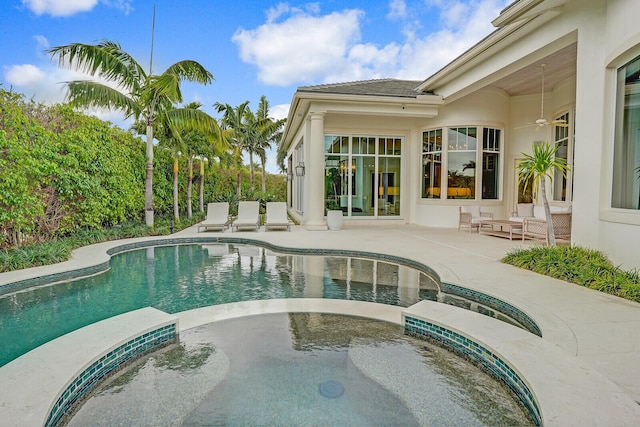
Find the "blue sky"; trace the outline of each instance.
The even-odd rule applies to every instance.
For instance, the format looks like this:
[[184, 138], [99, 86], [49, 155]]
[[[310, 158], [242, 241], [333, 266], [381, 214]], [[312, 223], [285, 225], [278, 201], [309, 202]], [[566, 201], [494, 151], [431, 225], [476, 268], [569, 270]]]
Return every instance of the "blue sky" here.
[[[228, 103], [234, 106], [248, 100], [254, 110], [261, 95], [266, 95], [274, 118], [286, 117], [291, 99], [298, 86], [380, 78], [425, 79], [492, 31], [491, 22], [510, 0], [362, 0], [354, 1], [324, 0], [313, 2], [250, 0], [3, 0], [0, 15], [0, 81], [5, 89], [11, 88], [39, 102], [52, 103], [65, 101], [62, 82], [83, 77], [70, 70], [59, 68], [44, 51], [50, 47], [78, 42], [93, 43], [105, 39], [116, 41], [142, 65], [149, 66], [153, 9], [156, 4], [153, 72], [159, 73], [178, 60], [190, 59], [198, 61], [214, 75], [215, 81], [209, 86], [184, 85], [184, 102], [201, 101], [205, 111], [215, 116], [214, 102]], [[123, 127], [128, 126], [119, 112], [96, 111], [92, 113]], [[267, 171], [277, 172], [273, 153], [269, 157]]]

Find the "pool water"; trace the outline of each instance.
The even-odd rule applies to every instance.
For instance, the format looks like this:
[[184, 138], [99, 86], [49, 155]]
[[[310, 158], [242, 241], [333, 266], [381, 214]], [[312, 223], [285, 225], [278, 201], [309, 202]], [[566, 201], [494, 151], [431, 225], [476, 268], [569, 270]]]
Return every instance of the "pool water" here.
[[69, 332], [98, 321], [130, 311], [150, 306], [171, 314], [210, 305], [252, 300], [308, 297], [358, 300], [403, 306], [409, 306], [423, 299], [440, 300], [449, 303], [467, 305], [461, 299], [443, 294], [432, 277], [410, 267], [372, 259], [348, 257], [282, 254], [257, 246], [218, 243], [206, 245], [182, 245], [153, 247], [125, 252], [112, 257], [109, 270], [101, 274], [72, 281], [34, 288], [0, 296], [0, 367], [36, 347]]
[[436, 425], [441, 426], [532, 425], [532, 421], [508, 389], [472, 364], [428, 342], [405, 335], [400, 326], [368, 319], [323, 314], [292, 313], [254, 316], [208, 324], [182, 332], [179, 344], [156, 352], [129, 367], [97, 388], [69, 421], [70, 426], [186, 425], [190, 426], [233, 425], [360, 426], [367, 425], [390, 426]]

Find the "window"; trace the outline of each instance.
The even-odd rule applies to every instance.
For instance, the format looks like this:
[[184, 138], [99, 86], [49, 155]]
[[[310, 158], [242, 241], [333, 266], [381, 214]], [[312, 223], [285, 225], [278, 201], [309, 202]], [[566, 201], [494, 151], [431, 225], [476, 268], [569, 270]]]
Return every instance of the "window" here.
[[627, 209], [640, 209], [640, 55], [618, 70], [617, 75], [617, 90], [615, 120], [614, 154], [612, 200], [612, 207]]
[[[571, 165], [569, 161], [569, 126], [555, 126], [554, 129], [554, 136], [555, 146], [557, 147], [556, 158], [562, 158], [570, 168]], [[553, 180], [553, 200], [558, 201], [567, 201], [568, 181], [569, 173], [566, 177], [560, 170], [555, 170]], [[569, 113], [567, 112], [555, 118], [554, 121], [563, 121], [568, 125], [569, 123]]]
[[[428, 130], [423, 132], [422, 165], [421, 188], [422, 198], [431, 199], [437, 199], [444, 198], [440, 191], [445, 192], [447, 199], [474, 199], [478, 196], [487, 200], [495, 200], [500, 198], [500, 177], [501, 129], [474, 127], [456, 127], [452, 128]], [[443, 155], [446, 155], [447, 173], [446, 185], [442, 181], [442, 167]], [[478, 183], [482, 184], [478, 195], [476, 190]], [[481, 167], [477, 168], [477, 162], [481, 162]]]
[[422, 170], [422, 198], [440, 198], [441, 182], [442, 150], [442, 129], [437, 129], [424, 132], [423, 135]]
[[498, 199], [499, 191], [499, 170], [500, 136], [501, 132], [499, 129], [483, 128], [483, 140], [482, 163], [482, 199]]
[[[304, 197], [304, 176], [295, 176], [296, 181], [296, 210], [301, 213], [305, 212], [304, 211], [305, 200]], [[297, 165], [304, 161], [304, 144], [302, 140], [296, 148], [294, 154], [294, 164]]]
[[447, 195], [447, 199], [471, 199], [475, 198], [476, 172], [477, 128], [449, 128], [447, 134], [448, 138], [447, 142], [448, 156], [447, 172], [448, 176], [447, 182], [448, 186]]

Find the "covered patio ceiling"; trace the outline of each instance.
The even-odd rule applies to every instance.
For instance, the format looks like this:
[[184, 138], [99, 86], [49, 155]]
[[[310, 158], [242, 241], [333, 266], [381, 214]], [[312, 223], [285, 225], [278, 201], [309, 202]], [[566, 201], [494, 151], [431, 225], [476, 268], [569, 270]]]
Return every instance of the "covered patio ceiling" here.
[[541, 64], [546, 64], [544, 68], [545, 86], [545, 92], [552, 90], [557, 84], [576, 75], [577, 44], [573, 43], [541, 59], [536, 61], [521, 69], [491, 84], [490, 86], [499, 88], [505, 91], [511, 96], [526, 95], [540, 93], [541, 89], [542, 71]]

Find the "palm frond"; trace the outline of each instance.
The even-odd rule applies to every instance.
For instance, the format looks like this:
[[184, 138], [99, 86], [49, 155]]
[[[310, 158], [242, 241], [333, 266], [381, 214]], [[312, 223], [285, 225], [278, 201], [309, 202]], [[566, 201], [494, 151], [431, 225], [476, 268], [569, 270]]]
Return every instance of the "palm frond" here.
[[68, 92], [67, 97], [71, 106], [80, 108], [95, 107], [109, 109], [114, 109], [123, 111], [127, 117], [134, 117], [138, 118], [141, 112], [138, 104], [129, 96], [109, 86], [97, 82], [89, 81], [80, 80], [67, 82]]
[[197, 109], [185, 108], [176, 108], [166, 112], [167, 121], [171, 126], [184, 132], [195, 131], [201, 132], [218, 140], [222, 140], [222, 132], [217, 121], [206, 113]]
[[119, 44], [106, 40], [101, 43], [94, 45], [78, 43], [54, 47], [46, 51], [53, 57], [57, 57], [60, 66], [76, 70], [109, 81], [114, 82], [125, 91], [133, 92], [139, 89], [139, 83], [147, 78], [143, 69], [132, 57], [122, 50]]
[[151, 99], [155, 98], [160, 99], [165, 98], [171, 101], [172, 104], [182, 102], [182, 93], [180, 87], [180, 79], [174, 74], [165, 74], [158, 76], [151, 76], [142, 91], [144, 93], [143, 97]]
[[172, 74], [177, 76], [181, 81], [186, 80], [191, 82], [195, 82], [203, 84], [209, 84], [214, 80], [213, 75], [200, 64], [198, 62], [191, 60], [183, 60], [172, 65], [162, 74]]
[[565, 178], [569, 169], [565, 158], [555, 156], [560, 146], [546, 142], [537, 142], [532, 145], [532, 154], [522, 153], [523, 159], [519, 162], [517, 166], [520, 182], [524, 184], [524, 190], [527, 190], [528, 182], [533, 182], [533, 189], [535, 192], [541, 179], [548, 178], [552, 181], [554, 177], [555, 171], [560, 171]]

